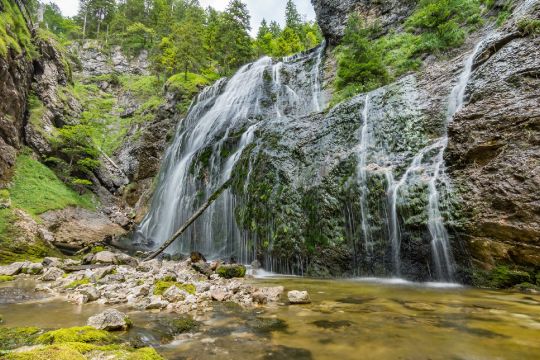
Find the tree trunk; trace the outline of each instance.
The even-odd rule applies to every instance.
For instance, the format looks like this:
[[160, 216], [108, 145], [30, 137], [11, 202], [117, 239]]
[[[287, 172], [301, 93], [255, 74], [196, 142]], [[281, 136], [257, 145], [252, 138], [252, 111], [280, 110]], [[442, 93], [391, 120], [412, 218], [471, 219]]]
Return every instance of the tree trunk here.
[[222, 193], [232, 182], [232, 178], [227, 181], [211, 195], [207, 201], [182, 225], [176, 233], [159, 248], [153, 253], [143, 260], [146, 261], [151, 260], [155, 258], [165, 250], [180, 236], [200, 217], [215, 200], [217, 200]]

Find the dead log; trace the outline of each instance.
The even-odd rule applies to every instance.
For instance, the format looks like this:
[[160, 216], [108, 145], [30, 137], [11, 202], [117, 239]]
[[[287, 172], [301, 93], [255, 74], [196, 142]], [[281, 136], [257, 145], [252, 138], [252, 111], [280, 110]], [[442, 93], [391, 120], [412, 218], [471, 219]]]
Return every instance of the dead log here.
[[223, 192], [232, 182], [232, 178], [231, 178], [215, 191], [201, 207], [181, 226], [178, 231], [171, 236], [166, 242], [144, 260], [145, 261], [151, 260], [155, 258], [165, 250], [180, 236], [203, 214], [214, 201], [218, 199]]

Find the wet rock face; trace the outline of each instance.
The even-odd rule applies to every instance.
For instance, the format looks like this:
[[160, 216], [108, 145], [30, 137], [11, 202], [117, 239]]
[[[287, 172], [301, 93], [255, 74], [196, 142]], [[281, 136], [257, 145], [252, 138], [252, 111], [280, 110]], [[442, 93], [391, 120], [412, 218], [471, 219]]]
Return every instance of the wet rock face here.
[[498, 263], [516, 264], [526, 266], [540, 266], [540, 92], [540, 37], [522, 37], [515, 33], [513, 24], [509, 24], [503, 33], [493, 37], [476, 61], [476, 68], [467, 90], [469, 102], [456, 117], [449, 130], [450, 142], [446, 158], [450, 168], [450, 175], [457, 184], [468, 214], [464, 229], [470, 253], [475, 264], [483, 268], [488, 268]]
[[386, 32], [394, 25], [404, 20], [413, 10], [417, 2], [416, 0], [407, 0], [403, 1], [395, 0], [385, 0], [381, 1], [369, 0], [311, 0], [317, 16], [317, 20], [326, 38], [332, 45], [336, 45], [343, 36], [346, 25], [350, 15], [356, 12], [367, 24], [375, 24], [375, 22]]
[[5, 58], [0, 57], [0, 163], [0, 184], [10, 174], [10, 170], [15, 163], [17, 152], [23, 144], [23, 133], [25, 114], [27, 107], [26, 103], [31, 81], [33, 68], [32, 64], [29, 59], [22, 55], [15, 55], [11, 50]]

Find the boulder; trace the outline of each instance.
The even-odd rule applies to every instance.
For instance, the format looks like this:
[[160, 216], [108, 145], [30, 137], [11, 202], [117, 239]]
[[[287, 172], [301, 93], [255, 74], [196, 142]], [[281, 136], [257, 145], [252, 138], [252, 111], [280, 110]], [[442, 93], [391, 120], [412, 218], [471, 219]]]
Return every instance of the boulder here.
[[79, 289], [79, 293], [87, 297], [87, 301], [94, 301], [99, 299], [101, 294], [100, 295], [100, 291], [93, 286], [86, 286]]
[[186, 291], [180, 289], [176, 286], [170, 286], [163, 294], [163, 299], [171, 303], [182, 301], [185, 299], [188, 294]]
[[99, 264], [115, 264], [119, 261], [116, 254], [109, 251], [102, 251], [97, 253], [96, 253], [92, 260], [92, 263]]
[[213, 273], [212, 268], [211, 270], [211, 265], [203, 261], [200, 261], [192, 264], [192, 268], [202, 274], [207, 276], [208, 277], [212, 275]]
[[162, 309], [168, 306], [169, 302], [165, 300], [160, 296], [151, 296], [148, 305], [146, 305], [146, 309], [149, 310], [157, 309], [158, 310]]
[[127, 315], [115, 309], [109, 309], [97, 315], [90, 317], [87, 322], [87, 325], [95, 328], [99, 330], [113, 331], [120, 330], [127, 330], [131, 326], [131, 322], [127, 316]]
[[224, 301], [230, 298], [231, 297], [231, 293], [222, 288], [218, 288], [211, 290], [210, 295], [213, 300], [218, 301]]
[[309, 295], [307, 291], [300, 291], [292, 290], [294, 291], [289, 291], [287, 295], [290, 304], [307, 304], [311, 303], [311, 301]]
[[51, 267], [46, 269], [44, 273], [39, 279], [42, 281], [55, 281], [60, 278], [64, 275], [64, 271], [56, 267]]
[[228, 265], [222, 265], [217, 268], [216, 272], [222, 277], [227, 279], [236, 278], [241, 278], [245, 276], [246, 272], [246, 268], [244, 265], [234, 264], [230, 264]]
[[199, 252], [191, 252], [190, 258], [192, 262], [192, 263], [196, 263], [201, 261], [205, 262], [207, 261], [205, 257]]
[[37, 275], [42, 273], [43, 271], [43, 265], [40, 263], [25, 263], [21, 271], [23, 273], [31, 275]]
[[278, 286], [276, 287], [265, 287], [259, 288], [252, 294], [252, 298], [254, 302], [261, 304], [265, 304], [271, 302], [278, 302], [281, 297], [284, 291], [284, 286]]
[[127, 265], [133, 267], [137, 267], [138, 265], [138, 260], [128, 255], [123, 253], [118, 253], [120, 254], [116, 254], [117, 262], [120, 265]]
[[13, 276], [19, 274], [22, 270], [25, 263], [21, 262], [17, 262], [9, 265], [4, 266], [0, 266], [0, 275], [11, 276]]

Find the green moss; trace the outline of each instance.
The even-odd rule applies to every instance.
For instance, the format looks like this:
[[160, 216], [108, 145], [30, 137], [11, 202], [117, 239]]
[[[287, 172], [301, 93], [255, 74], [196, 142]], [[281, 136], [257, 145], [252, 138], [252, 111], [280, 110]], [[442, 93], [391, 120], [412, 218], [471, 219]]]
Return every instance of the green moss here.
[[114, 343], [118, 340], [115, 336], [106, 331], [96, 329], [89, 326], [83, 327], [76, 327], [60, 329], [48, 332], [41, 335], [36, 339], [36, 343], [43, 344], [55, 344], [76, 342], [77, 343], [86, 343], [101, 344], [101, 345]]
[[73, 289], [79, 286], [84, 285], [90, 284], [90, 279], [86, 278], [82, 278], [84, 279], [74, 281], [69, 284], [64, 288], [68, 289]]
[[101, 246], [96, 246], [92, 248], [91, 251], [92, 254], [96, 254], [100, 252], [105, 251], [105, 247]]
[[71, 342], [66, 343], [56, 344], [42, 347], [28, 351], [13, 353], [9, 353], [4, 357], [9, 360], [80, 360], [84, 360], [88, 357], [84, 355], [91, 352], [95, 354], [99, 353], [101, 358], [129, 360], [164, 360], [154, 349], [150, 348], [133, 349], [125, 346], [114, 345], [100, 346], [85, 343]]
[[227, 279], [236, 278], [240, 278], [245, 277], [246, 271], [246, 267], [243, 265], [234, 264], [232, 265], [222, 265], [217, 268], [216, 273], [220, 275], [220, 277], [226, 278]]
[[38, 215], [50, 210], [56, 210], [63, 209], [69, 206], [77, 206], [89, 209], [94, 209], [93, 200], [90, 195], [80, 195], [66, 186], [55, 174], [54, 172], [27, 153], [23, 153], [17, 159], [11, 194], [14, 207], [19, 208], [32, 215]]
[[0, 275], [0, 283], [7, 282], [15, 280], [15, 277], [13, 276], [4, 275]]
[[180, 289], [183, 290], [192, 295], [196, 293], [196, 289], [194, 285], [192, 284], [185, 284], [173, 281], [168, 281], [160, 280], [154, 283], [154, 295], [163, 295], [171, 286], [175, 286]]
[[17, 5], [13, 1], [5, 0], [1, 0], [2, 10], [0, 13], [0, 56], [5, 58], [10, 50], [14, 51], [17, 54], [25, 54], [28, 58], [36, 56], [36, 51], [32, 43], [32, 36], [24, 18]]
[[180, 73], [172, 76], [166, 82], [165, 86], [169, 91], [177, 93], [182, 99], [179, 110], [181, 112], [187, 111], [192, 99], [200, 90], [209, 85], [215, 80], [216, 80], [214, 76], [210, 77], [192, 73], [187, 73], [187, 80], [184, 73]]
[[42, 124], [41, 120], [44, 112], [45, 111], [45, 107], [42, 101], [41, 101], [34, 93], [30, 94], [28, 102], [29, 106], [29, 120], [30, 124], [34, 125], [38, 130], [41, 130], [41, 126]]
[[8, 350], [16, 348], [23, 346], [32, 345], [41, 332], [40, 329], [33, 327], [28, 327], [10, 328], [0, 327], [0, 350]]
[[473, 285], [480, 287], [487, 287], [500, 289], [505, 288], [509, 288], [522, 283], [529, 283], [533, 281], [532, 277], [528, 272], [516, 269], [512, 269], [506, 266], [498, 266], [490, 271], [476, 271], [473, 275]]

